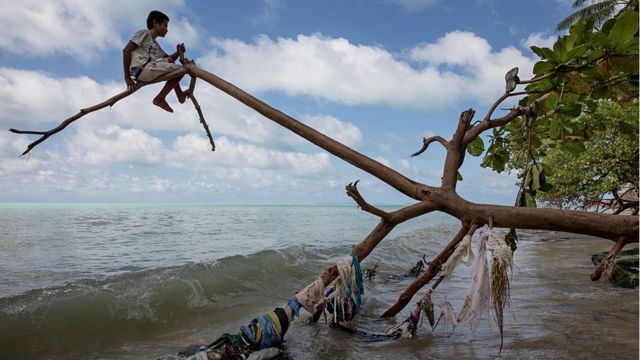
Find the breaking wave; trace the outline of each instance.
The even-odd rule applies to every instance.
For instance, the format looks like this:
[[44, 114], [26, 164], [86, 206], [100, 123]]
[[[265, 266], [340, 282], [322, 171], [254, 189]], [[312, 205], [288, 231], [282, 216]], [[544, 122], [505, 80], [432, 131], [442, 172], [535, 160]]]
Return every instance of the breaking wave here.
[[[31, 290], [16, 296], [0, 298], [0, 345], [7, 354], [19, 354], [27, 347], [36, 354], [57, 353], [75, 353], [86, 347], [95, 350], [112, 348], [132, 340], [139, 341], [152, 340], [167, 334], [213, 324], [228, 324], [233, 329], [270, 307], [283, 303], [296, 291], [302, 288], [341, 256], [348, 254], [351, 250], [350, 246], [293, 246], [278, 250], [268, 250], [245, 256], [239, 255], [227, 257], [208, 263], [198, 263], [147, 270], [132, 269], [127, 273], [102, 279], [82, 279], [59, 286]], [[425, 253], [429, 255], [438, 250], [438, 245], [447, 240], [456, 229], [450, 225], [443, 224], [385, 240], [367, 261], [383, 261], [391, 271], [401, 270]]]

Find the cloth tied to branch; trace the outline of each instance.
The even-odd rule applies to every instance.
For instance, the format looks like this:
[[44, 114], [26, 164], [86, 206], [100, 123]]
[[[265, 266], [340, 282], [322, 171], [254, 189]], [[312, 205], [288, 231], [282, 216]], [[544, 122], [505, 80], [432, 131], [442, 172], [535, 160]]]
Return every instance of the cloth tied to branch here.
[[447, 262], [444, 270], [443, 275], [447, 277], [450, 277], [457, 266], [461, 263], [465, 264], [466, 266], [470, 266], [473, 261], [475, 256], [472, 249], [471, 242], [471, 235], [466, 235], [458, 245], [453, 253]]
[[336, 265], [338, 272], [338, 276], [330, 288], [325, 291], [325, 312], [332, 316], [331, 324], [338, 324], [344, 327], [351, 329], [355, 327], [354, 317], [359, 312], [361, 307], [361, 298], [364, 293], [364, 289], [359, 261], [356, 255], [352, 254], [339, 260]]
[[[443, 318], [453, 326], [462, 325], [470, 325], [471, 336], [473, 336], [483, 315], [489, 311], [489, 304], [492, 299], [504, 298], [504, 291], [491, 286], [498, 280], [505, 281], [508, 288], [508, 279], [503, 279], [506, 275], [505, 268], [511, 266], [512, 256], [512, 251], [501, 236], [485, 226], [481, 234], [478, 245], [477, 252], [472, 264], [470, 286], [462, 307], [457, 315], [445, 294], [440, 304]], [[493, 273], [491, 273], [487, 254], [492, 254]], [[502, 318], [501, 307], [496, 317]], [[500, 330], [502, 331], [501, 323], [499, 322]], [[495, 269], [502, 269], [500, 272]]]
[[242, 339], [246, 343], [250, 349], [255, 350], [263, 349], [279, 345], [282, 341], [285, 334], [289, 326], [289, 320], [284, 309], [277, 308], [257, 318], [252, 320], [250, 324], [240, 328]]
[[324, 285], [322, 277], [318, 277], [314, 282], [310, 284], [301, 291], [297, 293], [295, 297], [298, 302], [305, 310], [311, 314], [317, 313], [318, 308], [324, 303], [324, 297], [323, 293], [324, 289]]

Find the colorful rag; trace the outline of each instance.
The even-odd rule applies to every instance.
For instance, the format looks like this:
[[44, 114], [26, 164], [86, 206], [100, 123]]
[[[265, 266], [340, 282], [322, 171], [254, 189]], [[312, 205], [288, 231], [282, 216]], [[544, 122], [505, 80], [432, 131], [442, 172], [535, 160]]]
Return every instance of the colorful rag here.
[[[291, 314], [290, 321], [293, 321], [297, 315], [299, 317], [300, 304], [295, 296], [293, 298], [289, 299], [286, 306], [287, 307], [291, 310]], [[286, 312], [286, 308], [285, 307], [285, 310]]]
[[358, 258], [355, 254], [351, 253], [354, 272], [355, 278], [355, 283], [357, 292], [355, 297], [356, 309], [356, 313], [358, 313], [360, 309], [361, 303], [361, 296], [364, 295], [364, 289], [363, 285], [362, 274]]
[[277, 308], [257, 318], [252, 320], [248, 326], [242, 326], [240, 330], [242, 338], [245, 342], [249, 344], [249, 348], [253, 350], [263, 349], [279, 345], [281, 342], [289, 326], [289, 321], [283, 308]]
[[311, 314], [315, 314], [324, 301], [323, 290], [324, 292], [324, 283], [322, 277], [318, 277], [314, 282], [310, 284], [301, 291], [295, 295], [298, 302], [305, 310]]

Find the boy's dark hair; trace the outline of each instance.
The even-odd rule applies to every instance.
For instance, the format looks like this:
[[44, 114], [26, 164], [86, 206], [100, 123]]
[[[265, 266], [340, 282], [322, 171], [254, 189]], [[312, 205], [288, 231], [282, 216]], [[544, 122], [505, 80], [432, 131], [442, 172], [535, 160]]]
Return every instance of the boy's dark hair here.
[[146, 21], [147, 25], [147, 27], [149, 30], [153, 28], [153, 23], [154, 21], [159, 24], [160, 24], [165, 21], [169, 21], [169, 17], [165, 14], [157, 10], [152, 10], [149, 14]]

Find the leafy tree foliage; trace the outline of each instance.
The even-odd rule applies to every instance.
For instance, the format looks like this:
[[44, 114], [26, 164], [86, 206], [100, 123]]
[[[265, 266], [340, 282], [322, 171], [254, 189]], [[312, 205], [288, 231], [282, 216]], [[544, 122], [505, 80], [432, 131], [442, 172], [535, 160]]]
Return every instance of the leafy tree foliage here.
[[[627, 181], [637, 184], [637, 151], [638, 139], [637, 116], [638, 92], [638, 12], [629, 10], [605, 22], [600, 28], [596, 28], [593, 21], [580, 18], [571, 26], [568, 34], [559, 38], [552, 48], [530, 47], [540, 59], [533, 68], [534, 79], [527, 81], [517, 80], [519, 84], [526, 84], [524, 95], [518, 104], [523, 108], [541, 98], [546, 100], [507, 125], [492, 129], [486, 150], [482, 140], [469, 146], [468, 151], [471, 155], [478, 156], [484, 153], [482, 166], [498, 171], [518, 171], [521, 187], [516, 202], [517, 206], [535, 207], [537, 197], [555, 204], [588, 206], [587, 202], [607, 192], [614, 191]], [[578, 172], [578, 167], [602, 159], [597, 170], [590, 172]], [[584, 176], [579, 185], [569, 186], [568, 182]], [[618, 140], [620, 134], [628, 135]], [[550, 195], [540, 196], [544, 191]]]
[[[623, 108], [614, 101], [599, 101], [594, 113], [585, 112], [573, 121], [588, 127], [592, 135], [584, 142], [585, 150], [575, 154], [565, 151], [560, 147], [551, 148], [542, 160], [542, 168], [546, 169], [547, 181], [554, 185], [545, 192], [537, 192], [538, 197], [542, 200], [556, 206], [584, 208], [609, 208], [605, 205], [614, 205], [615, 209], [622, 210], [633, 201], [624, 198], [624, 191], [632, 192], [638, 188], [638, 171], [639, 167], [638, 156], [638, 102], [627, 108]], [[604, 199], [613, 195], [613, 199]]]

